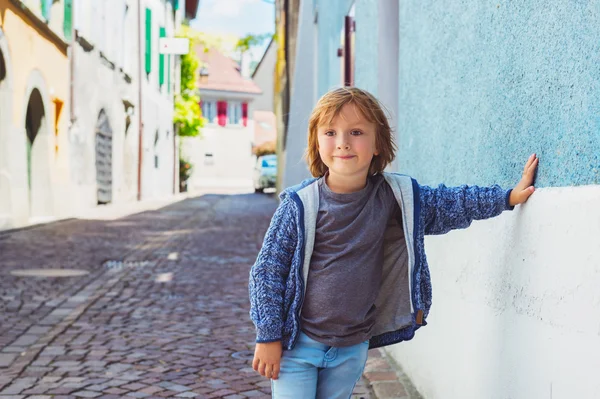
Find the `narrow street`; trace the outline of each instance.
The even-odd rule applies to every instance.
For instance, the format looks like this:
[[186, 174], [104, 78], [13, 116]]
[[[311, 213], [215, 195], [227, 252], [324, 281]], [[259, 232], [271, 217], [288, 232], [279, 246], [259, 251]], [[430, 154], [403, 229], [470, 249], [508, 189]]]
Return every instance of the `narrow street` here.
[[[245, 194], [241, 195], [207, 195], [182, 201], [155, 211], [148, 211], [115, 220], [70, 220], [0, 234], [0, 398], [78, 398], [157, 397], [239, 398], [270, 397], [270, 382], [251, 370], [251, 359], [254, 343], [254, 328], [248, 317], [249, 304], [247, 286], [248, 271], [254, 260], [277, 202], [272, 195]], [[56, 269], [71, 269], [81, 275], [70, 277], [46, 277], [17, 275], [34, 271], [56, 274]], [[364, 381], [356, 387], [356, 398], [371, 398]]]

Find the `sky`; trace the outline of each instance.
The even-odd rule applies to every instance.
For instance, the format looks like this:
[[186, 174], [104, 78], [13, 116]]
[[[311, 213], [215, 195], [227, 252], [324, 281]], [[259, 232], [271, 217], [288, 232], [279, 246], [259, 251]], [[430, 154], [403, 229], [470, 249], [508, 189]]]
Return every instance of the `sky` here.
[[[200, 0], [198, 12], [196, 18], [189, 23], [193, 29], [207, 33], [223, 35], [233, 35], [241, 37], [251, 33], [257, 35], [268, 33], [272, 34], [275, 30], [275, 9], [274, 0]], [[260, 60], [269, 42], [265, 41], [262, 46], [258, 47], [251, 52], [252, 59], [256, 61]]]

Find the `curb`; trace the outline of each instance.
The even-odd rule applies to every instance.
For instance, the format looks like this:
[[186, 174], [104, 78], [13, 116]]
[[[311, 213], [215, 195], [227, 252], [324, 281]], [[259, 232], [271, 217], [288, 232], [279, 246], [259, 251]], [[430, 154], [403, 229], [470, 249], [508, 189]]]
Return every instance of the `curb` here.
[[363, 376], [371, 389], [376, 399], [423, 399], [422, 397], [414, 387], [406, 375], [392, 358], [383, 349], [373, 349], [369, 351], [369, 355]]

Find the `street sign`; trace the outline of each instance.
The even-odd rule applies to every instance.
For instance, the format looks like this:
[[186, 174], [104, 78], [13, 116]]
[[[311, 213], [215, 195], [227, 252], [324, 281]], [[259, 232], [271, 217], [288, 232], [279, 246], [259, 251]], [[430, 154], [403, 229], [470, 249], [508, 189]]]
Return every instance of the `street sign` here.
[[189, 38], [159, 38], [159, 54], [168, 54], [183, 55], [189, 53]]

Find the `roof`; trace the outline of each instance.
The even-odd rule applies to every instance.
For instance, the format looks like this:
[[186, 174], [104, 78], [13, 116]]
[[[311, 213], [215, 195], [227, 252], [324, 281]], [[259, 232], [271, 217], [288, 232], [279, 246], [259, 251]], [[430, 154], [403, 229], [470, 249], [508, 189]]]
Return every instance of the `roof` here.
[[262, 63], [274, 42], [274, 36], [273, 36], [270, 41], [269, 44], [265, 50], [259, 62], [254, 70], [252, 76], [254, 79], [254, 77], [261, 66]]
[[200, 82], [200, 75], [198, 79], [197, 87], [201, 90], [208, 90], [227, 91], [254, 94], [261, 94], [262, 92], [258, 86], [250, 79], [243, 78], [238, 69], [236, 64], [231, 58], [227, 57], [212, 47], [208, 52], [204, 52], [204, 46], [198, 45], [195, 49], [196, 53], [201, 61], [205, 63], [208, 70], [208, 78], [206, 82]]

